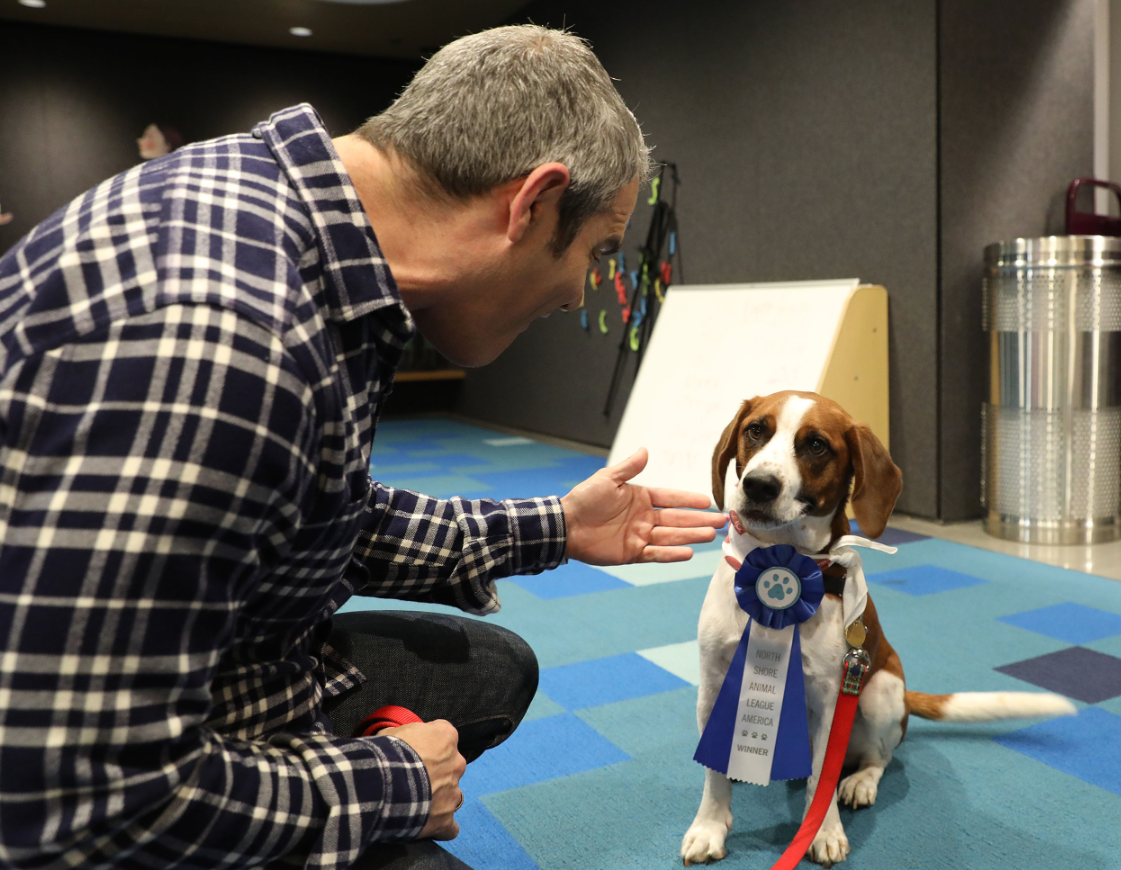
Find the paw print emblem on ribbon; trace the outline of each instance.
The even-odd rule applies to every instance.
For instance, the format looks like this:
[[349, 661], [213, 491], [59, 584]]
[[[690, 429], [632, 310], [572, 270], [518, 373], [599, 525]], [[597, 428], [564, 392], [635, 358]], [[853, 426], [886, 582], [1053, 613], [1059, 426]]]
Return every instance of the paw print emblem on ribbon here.
[[823, 575], [815, 561], [799, 553], [787, 544], [756, 548], [749, 552], [736, 572], [734, 583], [736, 598], [741, 608], [756, 622], [768, 628], [784, 628], [804, 621], [814, 614], [824, 595]]
[[796, 573], [785, 567], [771, 567], [760, 572], [755, 584], [755, 593], [761, 603], [773, 610], [785, 610], [795, 605], [801, 597], [801, 581]]

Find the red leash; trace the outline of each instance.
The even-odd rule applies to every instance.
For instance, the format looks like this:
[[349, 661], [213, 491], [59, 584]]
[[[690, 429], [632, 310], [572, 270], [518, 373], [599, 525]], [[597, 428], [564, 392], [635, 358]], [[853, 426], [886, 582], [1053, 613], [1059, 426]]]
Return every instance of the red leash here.
[[841, 686], [830, 731], [825, 758], [811, 805], [791, 844], [773, 866], [771, 870], [792, 870], [802, 859], [818, 832], [833, 801], [847, 749], [861, 691], [870, 667], [869, 655], [862, 649], [853, 649], [846, 655]]
[[421, 718], [407, 708], [391, 705], [380, 708], [365, 718], [355, 729], [352, 737], [373, 736], [385, 728], [398, 727], [407, 724], [423, 722]]

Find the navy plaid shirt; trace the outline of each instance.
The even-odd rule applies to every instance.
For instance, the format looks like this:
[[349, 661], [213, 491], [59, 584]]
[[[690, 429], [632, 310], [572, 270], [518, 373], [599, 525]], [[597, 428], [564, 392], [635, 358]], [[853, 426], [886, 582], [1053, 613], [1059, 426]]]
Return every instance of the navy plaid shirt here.
[[322, 696], [355, 686], [364, 677], [325, 648], [326, 620], [354, 593], [444, 602], [478, 613], [498, 610], [493, 578], [548, 569], [563, 561], [566, 528], [557, 498], [498, 502], [436, 499], [371, 483], [368, 471], [374, 425], [406, 342], [414, 331], [357, 196], [317, 115], [304, 105], [279, 113], [249, 134], [195, 144], [110, 179], [58, 211], [0, 260], [0, 865], [7, 867], [254, 867], [277, 862], [323, 868], [348, 867], [370, 842], [415, 838], [428, 818], [430, 785], [417, 753], [396, 737], [354, 738], [330, 734], [320, 710]]

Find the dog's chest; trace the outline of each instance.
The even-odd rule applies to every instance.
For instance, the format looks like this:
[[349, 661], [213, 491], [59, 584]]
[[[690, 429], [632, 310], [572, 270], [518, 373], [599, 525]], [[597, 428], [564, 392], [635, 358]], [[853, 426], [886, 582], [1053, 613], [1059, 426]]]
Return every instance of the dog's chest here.
[[834, 703], [839, 689], [844, 657], [850, 649], [845, 638], [842, 601], [833, 595], [826, 595], [813, 616], [800, 626], [800, 638], [807, 704], [811, 711], [819, 711]]

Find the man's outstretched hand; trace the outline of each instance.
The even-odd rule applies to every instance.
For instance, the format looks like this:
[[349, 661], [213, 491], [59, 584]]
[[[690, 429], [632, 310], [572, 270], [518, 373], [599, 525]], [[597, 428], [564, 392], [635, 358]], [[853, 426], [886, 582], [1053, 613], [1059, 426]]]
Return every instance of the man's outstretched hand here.
[[624, 461], [599, 471], [561, 499], [567, 527], [567, 557], [595, 565], [618, 565], [639, 562], [671, 562], [688, 560], [693, 554], [689, 544], [710, 542], [726, 521], [726, 515], [704, 511], [711, 503], [710, 497], [699, 493], [634, 485], [627, 482], [643, 470], [648, 460], [647, 449], [642, 448]]

